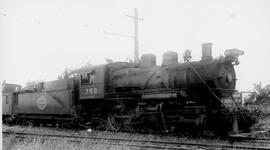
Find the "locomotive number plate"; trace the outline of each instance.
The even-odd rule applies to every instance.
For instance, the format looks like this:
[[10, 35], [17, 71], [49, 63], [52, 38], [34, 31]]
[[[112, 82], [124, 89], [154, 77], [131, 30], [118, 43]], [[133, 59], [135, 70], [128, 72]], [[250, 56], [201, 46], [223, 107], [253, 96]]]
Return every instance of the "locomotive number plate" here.
[[103, 90], [102, 86], [83, 86], [82, 88], [81, 86], [80, 93], [80, 97], [81, 99], [96, 98], [102, 98], [103, 96]]
[[94, 87], [89, 87], [91, 88], [85, 88], [85, 95], [94, 95], [98, 94], [98, 88]]

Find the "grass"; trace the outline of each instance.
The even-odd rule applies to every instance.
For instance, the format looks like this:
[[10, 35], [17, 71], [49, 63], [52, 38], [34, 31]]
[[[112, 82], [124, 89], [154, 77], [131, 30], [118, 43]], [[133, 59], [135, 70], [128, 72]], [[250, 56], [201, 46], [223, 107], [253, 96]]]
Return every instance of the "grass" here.
[[270, 131], [270, 115], [269, 115], [264, 118], [260, 119], [258, 124], [260, 125], [262, 130], [266, 131]]
[[259, 132], [254, 135], [254, 136], [264, 138], [270, 138], [270, 114], [266, 114], [268, 115], [265, 115], [259, 119], [257, 123], [252, 127], [252, 131], [262, 131], [264, 132]]
[[101, 141], [92, 142], [88, 142], [84, 141], [79, 143], [71, 142], [70, 142], [66, 140], [59, 140], [54, 141], [48, 140], [44, 140], [44, 138], [40, 137], [42, 138], [27, 139], [12, 141], [13, 142], [8, 142], [9, 137], [4, 137], [5, 141], [3, 141], [3, 149], [6, 150], [90, 150], [105, 150], [103, 149], [110, 150], [115, 150], [122, 149], [129, 150], [130, 148], [126, 146], [119, 146], [115, 145], [105, 144]]
[[[102, 149], [110, 150], [119, 149], [128, 150], [130, 149], [135, 150], [140, 148], [132, 147], [128, 147], [129, 141], [120, 146], [106, 143], [105, 141], [93, 141], [87, 140], [89, 141], [83, 141], [79, 143], [70, 142], [67, 140], [55, 141], [47, 140], [47, 141], [40, 137], [32, 139], [28, 139], [20, 140], [16, 139], [14, 135], [4, 135], [3, 140], [3, 149], [26, 150], [53, 150], [57, 149], [62, 150], [72, 150], [97, 149], [104, 150]], [[162, 135], [142, 134], [130, 133], [120, 132], [118, 133], [106, 131], [101, 131], [93, 130], [92, 132], [88, 132], [85, 130], [71, 130], [61, 129], [49, 128], [31, 127], [15, 126], [9, 127], [4, 125], [2, 130], [38, 132], [49, 134], [70, 135], [74, 135], [91, 136], [103, 138], [122, 138], [134, 140], [145, 140], [143, 141], [152, 140], [162, 140], [176, 142], [181, 142], [204, 143], [209, 143], [209, 141], [201, 138], [197, 139], [192, 139], [185, 137], [179, 137]], [[216, 138], [216, 140], [211, 140], [211, 143], [221, 144], [222, 143], [227, 143]]]
[[14, 144], [16, 140], [16, 139], [15, 135], [9, 135], [7, 136], [3, 136], [2, 141], [3, 139], [3, 146], [2, 144], [3, 150], [6, 150], [11, 149], [11, 148]]

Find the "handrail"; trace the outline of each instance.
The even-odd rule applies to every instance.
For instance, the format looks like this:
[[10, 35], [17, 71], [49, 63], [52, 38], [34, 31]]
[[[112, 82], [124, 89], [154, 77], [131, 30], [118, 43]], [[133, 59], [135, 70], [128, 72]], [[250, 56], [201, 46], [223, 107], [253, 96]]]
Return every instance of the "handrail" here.
[[[241, 108], [240, 107], [238, 103], [237, 103], [233, 96], [231, 96], [232, 100], [234, 101], [238, 108]], [[246, 122], [246, 120], [243, 114], [240, 109], [239, 110], [239, 111], [241, 115], [245, 122]]]
[[200, 75], [194, 67], [190, 65], [189, 67], [191, 68], [203, 83], [214, 97], [226, 108], [226, 110], [230, 111], [228, 109], [228, 107], [227, 109], [224, 103], [222, 103], [221, 99], [217, 96], [207, 84], [205, 81]]
[[[221, 99], [216, 96], [216, 95], [212, 90], [207, 84], [204, 80], [196, 70], [193, 66], [190, 65], [190, 69], [191, 67], [192, 69], [204, 84], [208, 89], [210, 91], [213, 96], [214, 94], [214, 97], [218, 100], [219, 100], [220, 103], [225, 107], [227, 111], [229, 111], [227, 107], [226, 107], [224, 103], [222, 103]], [[246, 120], [242, 112], [240, 111], [239, 111], [241, 115], [245, 122], [246, 122]], [[234, 100], [233, 96], [231, 96], [234, 102], [236, 103], [235, 98]], [[239, 105], [238, 107], [240, 108]]]
[[158, 71], [154, 70], [151, 75], [147, 80], [145, 84], [143, 89], [147, 89], [146, 88], [149, 82], [157, 72]]

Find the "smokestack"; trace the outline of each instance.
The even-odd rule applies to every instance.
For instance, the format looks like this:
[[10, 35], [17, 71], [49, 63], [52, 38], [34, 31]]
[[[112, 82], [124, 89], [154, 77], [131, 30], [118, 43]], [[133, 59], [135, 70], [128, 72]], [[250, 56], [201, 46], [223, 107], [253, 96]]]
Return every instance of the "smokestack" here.
[[214, 43], [203, 43], [202, 45], [201, 43], [202, 51], [202, 58], [200, 59], [204, 60], [208, 60], [212, 59], [212, 44]]

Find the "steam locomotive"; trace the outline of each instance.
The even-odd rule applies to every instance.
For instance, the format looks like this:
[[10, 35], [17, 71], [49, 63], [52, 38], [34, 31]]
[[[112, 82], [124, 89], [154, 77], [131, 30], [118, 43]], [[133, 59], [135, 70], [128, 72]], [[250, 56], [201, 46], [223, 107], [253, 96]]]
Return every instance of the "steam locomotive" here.
[[202, 46], [202, 56], [200, 61], [190, 61], [192, 55], [188, 50], [183, 54], [185, 62], [178, 63], [178, 53], [170, 51], [163, 54], [163, 61], [161, 66], [156, 66], [156, 57], [152, 54], [146, 54], [142, 55], [139, 63], [117, 62], [77, 69], [70, 72], [71, 77], [54, 81], [44, 82], [40, 82], [32, 89], [22, 90], [19, 85], [11, 84], [3, 84], [3, 121], [9, 123], [32, 124], [49, 124], [55, 126], [79, 126], [108, 129], [114, 131], [119, 131], [121, 130], [134, 132], [147, 131], [185, 131], [190, 130], [195, 131], [208, 130], [226, 133], [232, 131], [248, 129], [251, 125], [246, 114], [239, 111], [233, 111], [225, 107], [222, 102], [222, 98], [231, 96], [234, 91], [236, 82], [236, 77], [234, 69], [234, 65], [239, 65], [238, 56], [243, 54], [243, 51], [236, 49], [230, 49], [225, 51], [225, 56], [214, 59], [212, 57], [212, 43], [204, 43]]

